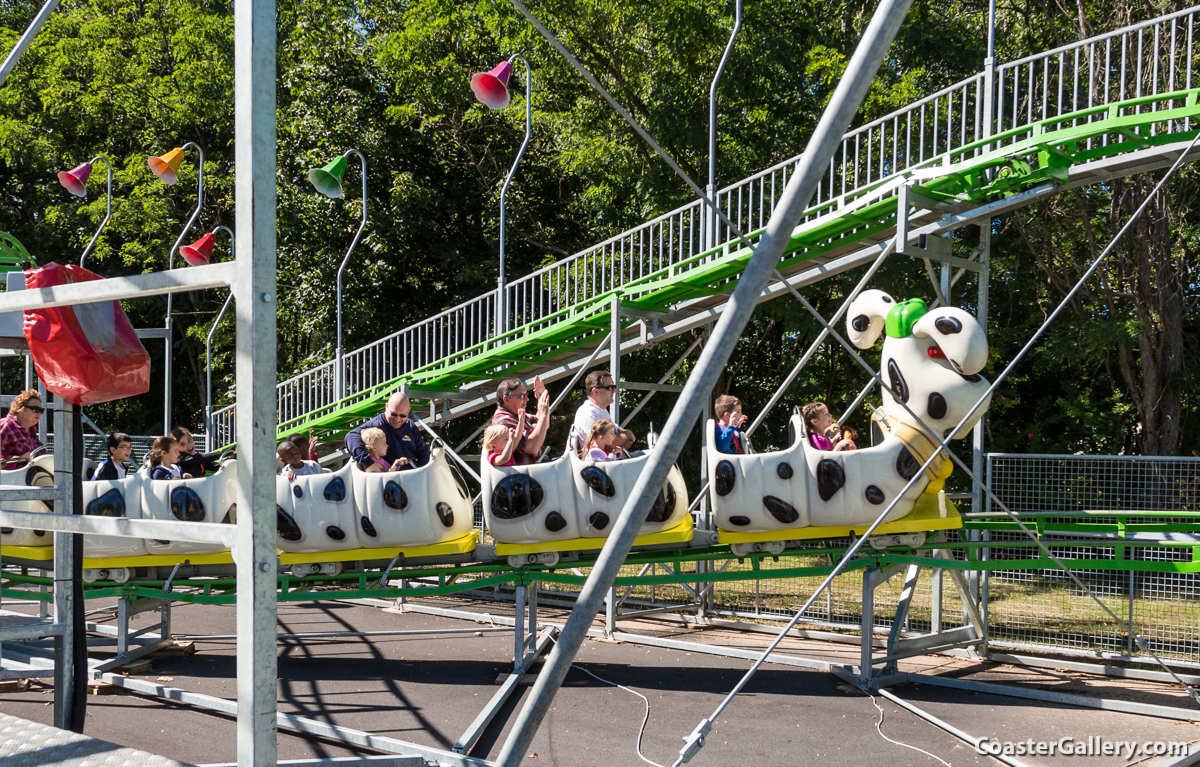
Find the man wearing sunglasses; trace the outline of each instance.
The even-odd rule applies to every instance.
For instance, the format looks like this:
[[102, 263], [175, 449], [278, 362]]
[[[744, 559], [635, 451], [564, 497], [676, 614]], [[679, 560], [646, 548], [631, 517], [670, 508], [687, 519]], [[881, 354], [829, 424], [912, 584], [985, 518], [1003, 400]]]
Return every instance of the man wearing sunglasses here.
[[389, 398], [384, 413], [369, 420], [349, 432], [345, 438], [346, 449], [364, 471], [374, 461], [360, 439], [362, 430], [368, 428], [378, 428], [382, 430], [387, 440], [388, 449], [385, 458], [388, 464], [399, 461], [403, 470], [426, 465], [430, 458], [430, 451], [420, 434], [417, 426], [411, 418], [411, 406], [408, 398], [403, 392], [396, 392]]
[[[586, 376], [584, 386], [586, 398], [577, 410], [567, 442], [566, 450], [579, 455], [590, 433], [592, 426], [596, 421], [610, 419], [608, 408], [614, 399], [617, 388], [611, 374], [606, 370], [593, 371]], [[636, 439], [632, 431], [618, 427], [613, 446], [627, 450], [632, 447]]]
[[[534, 378], [533, 393], [536, 400], [536, 414], [527, 414], [524, 423], [524, 428], [513, 454], [515, 465], [525, 465], [534, 463], [538, 460], [544, 444], [549, 425], [549, 393], [539, 376]], [[509, 378], [501, 380], [497, 387], [497, 407], [489, 423], [505, 426], [511, 430], [516, 430], [519, 424], [519, 413], [527, 408], [529, 401], [529, 394], [523, 382], [518, 378]]]

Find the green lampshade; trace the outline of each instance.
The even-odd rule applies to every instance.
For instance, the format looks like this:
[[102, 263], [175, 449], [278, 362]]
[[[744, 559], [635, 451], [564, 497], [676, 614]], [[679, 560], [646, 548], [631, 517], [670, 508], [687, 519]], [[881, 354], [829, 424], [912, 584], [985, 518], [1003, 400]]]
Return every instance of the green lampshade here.
[[316, 190], [328, 197], [336, 199], [343, 196], [342, 180], [349, 164], [344, 156], [340, 156], [321, 168], [314, 168], [309, 171], [308, 178]]

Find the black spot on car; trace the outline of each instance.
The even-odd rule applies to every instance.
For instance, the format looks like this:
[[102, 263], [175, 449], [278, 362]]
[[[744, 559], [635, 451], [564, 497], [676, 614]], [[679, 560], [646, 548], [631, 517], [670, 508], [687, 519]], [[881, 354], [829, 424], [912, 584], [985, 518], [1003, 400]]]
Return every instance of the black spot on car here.
[[454, 515], [453, 510], [450, 505], [444, 502], [439, 502], [434, 506], [439, 519], [443, 525], [448, 528], [452, 527], [454, 523]]
[[545, 523], [545, 527], [551, 532], [555, 533], [564, 529], [568, 525], [565, 519], [558, 511], [552, 511], [546, 516]]
[[408, 497], [400, 484], [395, 480], [389, 480], [386, 484], [383, 491], [383, 502], [389, 507], [396, 510], [404, 510], [408, 504]]
[[816, 476], [819, 496], [824, 501], [828, 501], [845, 485], [845, 474], [844, 469], [840, 463], [834, 460], [826, 458], [819, 462], [816, 469]]
[[648, 513], [646, 520], [648, 522], [659, 523], [667, 521], [670, 517], [674, 510], [676, 505], [676, 494], [672, 485], [668, 481], [657, 495], [654, 503]]
[[733, 491], [735, 484], [735, 472], [732, 463], [726, 460], [723, 460], [718, 463], [715, 471], [714, 486], [718, 496], [724, 497]]
[[118, 488], [112, 488], [87, 504], [84, 514], [89, 515], [108, 517], [124, 517], [126, 512], [124, 496]]
[[934, 323], [936, 329], [940, 332], [947, 335], [956, 334], [962, 331], [962, 323], [954, 317], [944, 316], [936, 319]]
[[886, 295], [885, 295], [881, 297], [881, 298], [884, 303], [893, 303], [893, 299], [890, 297]]
[[170, 494], [170, 508], [173, 515], [182, 521], [195, 522], [204, 521], [205, 517], [204, 505], [198, 494], [190, 488], [185, 486], [181, 486], [173, 489]]
[[943, 395], [937, 392], [933, 392], [928, 396], [927, 410], [930, 416], [935, 419], [941, 419], [945, 417], [948, 409], [947, 402]]
[[776, 468], [776, 472], [779, 477], [784, 480], [788, 480], [793, 476], [794, 472], [790, 464], [786, 462], [780, 462]]
[[293, 517], [289, 514], [281, 507], [277, 505], [277, 530], [279, 537], [287, 541], [294, 542], [300, 541], [303, 538], [303, 534]]
[[898, 474], [907, 481], [916, 475], [922, 465], [909, 451], [906, 447], [902, 447], [896, 461], [896, 469]]
[[335, 541], [341, 541], [346, 538], [346, 534], [340, 527], [334, 526], [330, 526], [325, 530], [328, 537]]
[[763, 499], [763, 503], [768, 512], [778, 521], [785, 524], [791, 524], [795, 522], [799, 519], [799, 513], [792, 505], [776, 497], [767, 495]]
[[974, 374], [964, 374], [960, 373], [960, 376], [965, 380], [971, 383], [977, 383], [981, 381], [981, 376]]
[[870, 326], [870, 318], [866, 315], [858, 315], [852, 320], [851, 325], [855, 331], [860, 332], [860, 333], [866, 331]]
[[739, 526], [747, 526], [752, 522], [748, 517], [739, 515], [737, 516], [733, 516], [729, 518], [729, 522], [734, 525]]
[[378, 537], [377, 530], [368, 518], [364, 516], [360, 520], [363, 532], [370, 537]]
[[865, 490], [865, 496], [867, 501], [875, 505], [883, 504], [885, 496], [882, 490], [878, 487], [874, 485], [868, 485]]
[[608, 474], [598, 467], [594, 466], [589, 466], [582, 469], [580, 473], [583, 480], [591, 489], [607, 497], [614, 497], [616, 494], [615, 486]]
[[325, 500], [333, 502], [340, 502], [345, 500], [346, 496], [346, 488], [344, 480], [340, 476], [335, 476], [326, 484], [323, 493]]
[[294, 496], [297, 498], [302, 498], [304, 494], [302, 488], [298, 485], [293, 485], [292, 491]]
[[590, 515], [589, 519], [589, 523], [591, 527], [597, 530], [602, 530], [606, 529], [610, 522], [609, 516], [603, 512], [597, 511]]
[[895, 395], [901, 403], [907, 403], [909, 396], [909, 390], [906, 382], [899, 368], [894, 359], [889, 359], [887, 366], [889, 377], [890, 386]]
[[540, 505], [544, 498], [544, 491], [539, 482], [524, 474], [510, 474], [497, 483], [492, 493], [491, 504], [492, 513], [499, 519], [509, 520], [531, 514]]

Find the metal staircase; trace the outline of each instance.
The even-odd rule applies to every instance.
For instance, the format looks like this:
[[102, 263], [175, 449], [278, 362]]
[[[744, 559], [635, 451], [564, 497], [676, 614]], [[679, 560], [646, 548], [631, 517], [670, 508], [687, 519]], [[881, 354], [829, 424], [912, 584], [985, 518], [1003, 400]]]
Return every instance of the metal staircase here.
[[[1071, 188], [1168, 166], [1196, 134], [1200, 88], [1193, 88], [1195, 22], [1200, 7], [1195, 7], [986, 70], [848, 133], [778, 268], [793, 286], [808, 285], [875, 258], [896, 232], [899, 201], [907, 201], [902, 221], [909, 239], [944, 234]], [[433, 419], [452, 418], [488, 405], [496, 377], [541, 375], [548, 380], [573, 374], [615, 330], [621, 354], [708, 323], [716, 319], [751, 252], [697, 200], [505, 286], [506, 333], [495, 333], [496, 289], [344, 355], [346, 397], [336, 399], [334, 361], [279, 383], [276, 391], [280, 434], [312, 427], [338, 433], [379, 412], [389, 393], [404, 388], [414, 399], [432, 402]], [[719, 191], [716, 202], [752, 243], [757, 240], [798, 160], [797, 156]], [[234, 442], [234, 404], [214, 412], [214, 445]], [[967, 270], [986, 269], [976, 261], [945, 255], [926, 255]], [[781, 283], [763, 292], [762, 301], [787, 292]]]

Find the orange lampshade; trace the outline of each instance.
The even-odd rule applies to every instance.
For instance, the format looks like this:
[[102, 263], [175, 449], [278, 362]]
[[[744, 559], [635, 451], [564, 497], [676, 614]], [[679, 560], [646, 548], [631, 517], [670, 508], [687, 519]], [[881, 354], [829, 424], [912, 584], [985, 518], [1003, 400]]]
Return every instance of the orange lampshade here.
[[161, 157], [148, 157], [148, 164], [154, 174], [165, 183], [169, 185], [175, 184], [177, 180], [177, 173], [184, 156], [183, 148], [174, 148]]

